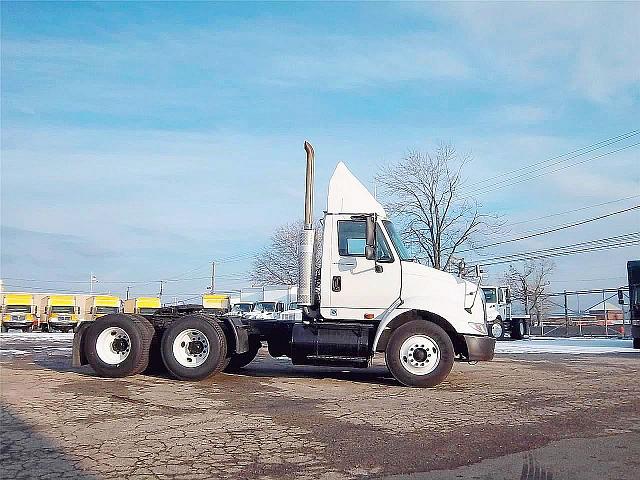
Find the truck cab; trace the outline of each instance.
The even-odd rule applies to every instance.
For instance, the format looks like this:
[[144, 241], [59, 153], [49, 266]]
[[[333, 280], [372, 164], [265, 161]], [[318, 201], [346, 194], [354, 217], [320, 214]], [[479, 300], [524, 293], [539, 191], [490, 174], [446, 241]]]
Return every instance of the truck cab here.
[[155, 314], [157, 310], [161, 307], [161, 302], [160, 298], [156, 297], [138, 297], [133, 299], [128, 299], [124, 301], [124, 313], [133, 313], [143, 315], [151, 315]]
[[75, 329], [78, 324], [80, 310], [73, 295], [51, 295], [43, 297], [41, 304], [40, 326], [42, 331], [46, 332], [48, 331], [52, 332], [58, 330], [65, 333]]
[[253, 311], [255, 303], [253, 302], [238, 302], [233, 304], [230, 310], [227, 315], [229, 316], [244, 317], [248, 315]]
[[12, 293], [8, 293], [3, 295], [2, 312], [0, 319], [0, 330], [7, 333], [9, 329], [19, 329], [25, 332], [31, 331], [36, 323], [37, 306], [34, 303], [33, 295], [29, 294]]
[[87, 298], [85, 302], [85, 320], [89, 321], [93, 321], [100, 317], [109, 314], [121, 312], [121, 301], [119, 297], [110, 295], [95, 295]]
[[633, 340], [633, 349], [640, 349], [640, 260], [633, 260], [627, 262], [629, 297], [629, 307], [631, 328], [631, 332]]

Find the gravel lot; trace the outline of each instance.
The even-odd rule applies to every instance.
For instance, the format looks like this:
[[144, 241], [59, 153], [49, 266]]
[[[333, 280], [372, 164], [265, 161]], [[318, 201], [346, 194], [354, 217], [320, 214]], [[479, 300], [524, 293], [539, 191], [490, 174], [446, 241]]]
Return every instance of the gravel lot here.
[[1, 334], [0, 339], [0, 379], [1, 417], [0, 479], [116, 478], [131, 479], [154, 478], [197, 479], [222, 478], [300, 478], [339, 479], [382, 477], [420, 479], [474, 478], [481, 479], [635, 479], [640, 465], [640, 389], [638, 382], [640, 355], [626, 340], [501, 342], [496, 360], [479, 365], [456, 364], [448, 380], [435, 389], [410, 389], [396, 385], [380, 359], [368, 370], [294, 367], [286, 359], [272, 359], [263, 353], [239, 375], [224, 374], [199, 383], [182, 383], [160, 376], [139, 376], [116, 380], [96, 378], [89, 368], [71, 369], [71, 334]]

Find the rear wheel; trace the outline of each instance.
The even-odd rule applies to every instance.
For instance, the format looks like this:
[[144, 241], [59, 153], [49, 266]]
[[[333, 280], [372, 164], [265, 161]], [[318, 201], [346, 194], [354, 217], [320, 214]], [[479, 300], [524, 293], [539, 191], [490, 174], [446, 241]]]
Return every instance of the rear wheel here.
[[515, 320], [511, 320], [511, 338], [515, 340], [520, 340], [524, 338], [525, 332], [524, 320], [520, 319]]
[[46, 324], [41, 324], [41, 328], [40, 326], [42, 332], [49, 332], [49, 328], [48, 324], [44, 323]]
[[163, 361], [168, 371], [175, 377], [182, 380], [200, 380], [221, 371], [225, 365], [227, 346], [226, 338], [222, 329], [215, 319], [199, 314], [191, 314], [173, 322], [167, 329], [162, 337], [160, 349]]
[[452, 369], [455, 354], [453, 344], [447, 333], [440, 327], [433, 323], [421, 320], [415, 320], [407, 323], [397, 328], [391, 335], [385, 354], [386, 363], [393, 376], [401, 383], [408, 386], [423, 387], [435, 386], [444, 380]]
[[149, 336], [136, 319], [124, 314], [108, 314], [93, 322], [87, 330], [84, 345], [87, 360], [96, 373], [103, 377], [118, 378], [139, 373], [146, 368], [148, 361], [149, 346], [150, 340]]
[[636, 349], [640, 349], [640, 338], [633, 338], [633, 348]]
[[235, 354], [230, 357], [228, 363], [223, 370], [227, 371], [232, 371], [240, 369], [248, 364], [254, 360], [258, 353], [258, 352], [262, 345], [258, 339], [254, 337], [249, 337], [249, 351], [239, 354]]
[[28, 332], [31, 332], [32, 330], [32, 326], [26, 326], [28, 327], [24, 327], [23, 326], [22, 331], [26, 333]]

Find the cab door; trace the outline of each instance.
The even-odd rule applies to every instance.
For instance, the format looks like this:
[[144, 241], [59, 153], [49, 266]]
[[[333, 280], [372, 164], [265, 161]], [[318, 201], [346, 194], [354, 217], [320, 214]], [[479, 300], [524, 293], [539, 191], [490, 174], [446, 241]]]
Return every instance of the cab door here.
[[376, 241], [377, 261], [365, 259], [366, 221], [347, 215], [336, 215], [333, 229], [330, 287], [330, 305], [322, 311], [323, 317], [356, 320], [368, 320], [379, 315], [399, 297], [401, 281], [401, 267], [399, 259], [393, 250], [392, 245], [383, 226], [378, 222], [376, 226]]

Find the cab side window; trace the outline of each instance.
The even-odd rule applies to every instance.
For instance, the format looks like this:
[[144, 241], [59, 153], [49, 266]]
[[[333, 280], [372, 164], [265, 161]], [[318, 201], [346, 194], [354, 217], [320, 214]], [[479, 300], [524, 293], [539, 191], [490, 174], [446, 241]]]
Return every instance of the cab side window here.
[[[347, 221], [338, 221], [338, 248], [340, 256], [359, 256], [364, 257], [365, 253], [366, 239], [366, 225], [365, 221], [357, 220], [349, 220]], [[376, 252], [378, 261], [383, 262], [392, 262], [393, 260], [390, 249], [379, 225], [376, 225]]]

